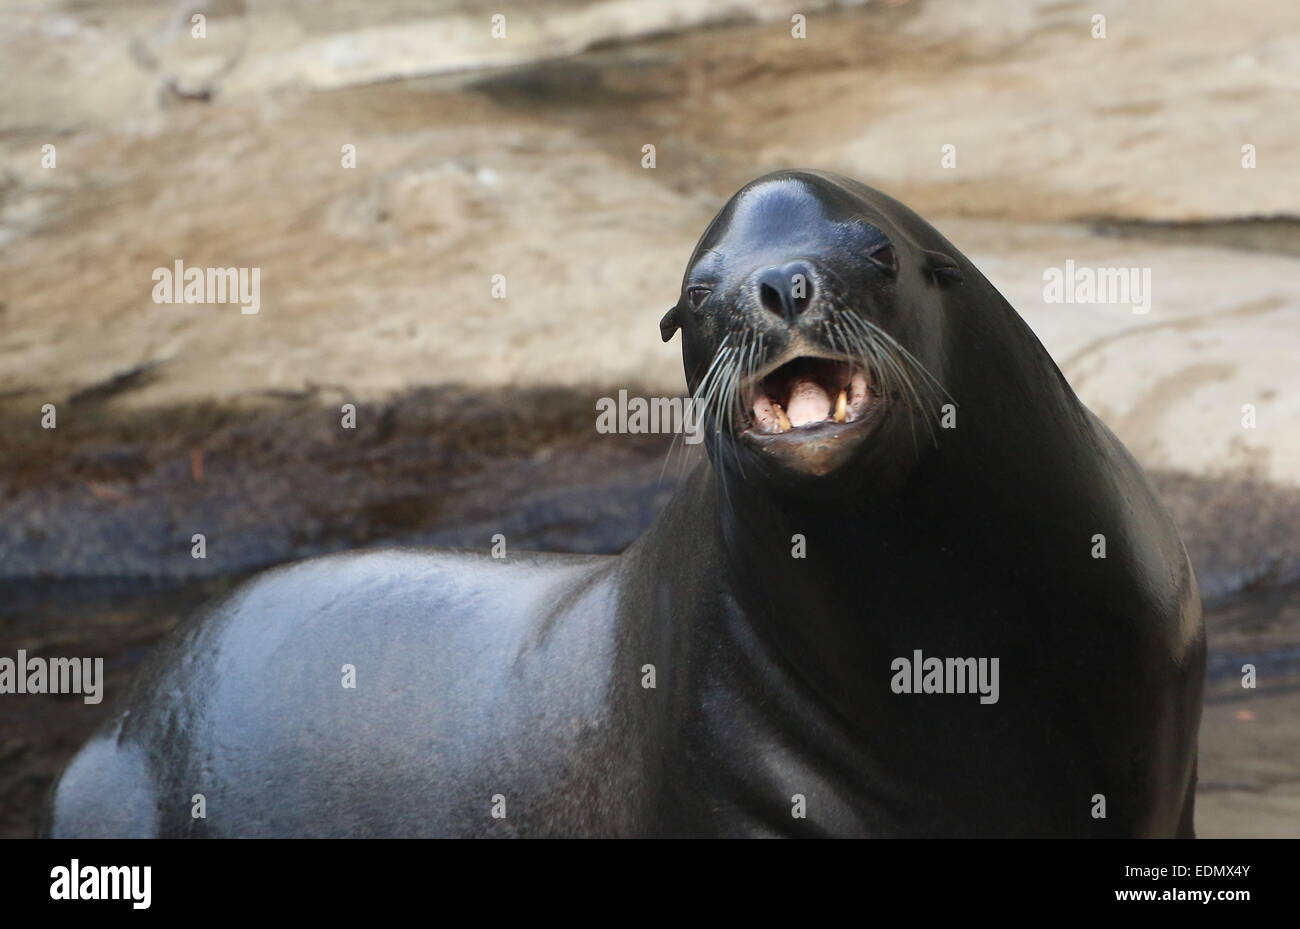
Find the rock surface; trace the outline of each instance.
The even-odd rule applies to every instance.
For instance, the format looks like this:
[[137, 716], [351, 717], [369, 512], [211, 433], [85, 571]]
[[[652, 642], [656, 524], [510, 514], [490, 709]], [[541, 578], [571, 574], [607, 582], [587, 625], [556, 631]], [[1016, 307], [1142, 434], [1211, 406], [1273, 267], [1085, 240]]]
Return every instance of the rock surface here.
[[[1300, 482], [1300, 393], [1286, 388], [1300, 345], [1300, 262], [1284, 232], [1248, 249], [1096, 234], [1096, 221], [1215, 222], [1300, 214], [1300, 156], [1291, 115], [1300, 54], [1300, 6], [1268, 2], [1268, 16], [1237, 17], [1234, 4], [1211, 2], [1194, 17], [1173, 2], [1142, 3], [1108, 17], [1106, 38], [1093, 38], [1089, 5], [1011, 0], [996, 4], [909, 3], [808, 14], [807, 39], [794, 39], [776, 4], [566, 3], [553, 15], [511, 17], [506, 39], [491, 39], [488, 7], [477, 3], [413, 21], [415, 6], [396, 3], [373, 19], [348, 2], [299, 8], [232, 3], [215, 8], [201, 40], [151, 8], [69, 4], [60, 12], [15, 14], [0, 36], [6, 57], [25, 59], [5, 109], [0, 398], [30, 411], [142, 372], [116, 402], [137, 407], [332, 387], [360, 400], [427, 385], [595, 387], [605, 393], [636, 381], [668, 393], [682, 389], [677, 352], [654, 339], [654, 321], [672, 301], [693, 240], [728, 193], [747, 178], [787, 164], [838, 170], [874, 183], [916, 207], [969, 253], [1034, 326], [1085, 399], [1149, 465], [1209, 474], [1245, 468], [1277, 481]], [[260, 267], [262, 310], [153, 303], [151, 273], [180, 259], [188, 266]], [[130, 49], [161, 40], [231, 59], [209, 103], [143, 94]], [[1066, 265], [1150, 269], [1152, 304], [1143, 316], [1122, 305], [1045, 304], [1043, 274]], [[774, 21], [628, 41], [714, 20]], [[249, 37], [238, 54], [212, 51], [236, 26]], [[43, 143], [56, 144], [57, 168], [40, 167]], [[1257, 146], [1257, 168], [1242, 168], [1241, 144]], [[642, 168], [642, 145], [656, 146], [656, 167]], [[356, 146], [356, 168], [342, 168], [343, 145]], [[506, 299], [493, 299], [495, 274], [505, 275]], [[943, 145], [955, 145], [955, 167], [942, 162]]]

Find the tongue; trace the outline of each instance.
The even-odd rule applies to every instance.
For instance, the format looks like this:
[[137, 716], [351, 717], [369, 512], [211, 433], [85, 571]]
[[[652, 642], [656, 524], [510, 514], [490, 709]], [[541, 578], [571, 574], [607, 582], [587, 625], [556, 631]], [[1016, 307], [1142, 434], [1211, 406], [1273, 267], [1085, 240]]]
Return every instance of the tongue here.
[[815, 380], [799, 377], [792, 382], [786, 409], [786, 413], [792, 425], [796, 426], [823, 421], [831, 414], [831, 399], [825, 391]]

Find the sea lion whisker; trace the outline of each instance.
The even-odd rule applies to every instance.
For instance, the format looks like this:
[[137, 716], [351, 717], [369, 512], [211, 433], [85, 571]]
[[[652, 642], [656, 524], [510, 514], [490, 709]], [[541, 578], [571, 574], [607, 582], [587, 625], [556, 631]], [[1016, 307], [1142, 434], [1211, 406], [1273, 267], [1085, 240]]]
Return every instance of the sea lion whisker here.
[[[882, 358], [888, 361], [898, 373], [900, 383], [907, 392], [909, 398], [908, 402], [922, 418], [933, 442], [938, 443], [932, 421], [934, 411], [929, 408], [930, 403], [924, 403], [921, 394], [923, 390], [931, 402], [938, 398], [936, 390], [951, 400], [951, 396], [939, 381], [916, 358], [880, 327], [854, 314], [844, 314], [843, 318], [847, 320], [866, 341], [876, 348]], [[922, 374], [925, 378], [918, 384], [912, 372]]]
[[717, 422], [713, 407], [723, 371], [730, 361], [733, 349], [730, 344], [730, 335], [724, 338], [716, 351], [711, 363], [692, 396], [692, 400], [696, 404], [701, 422], [706, 424], [713, 422], [716, 431], [720, 431], [722, 425]]
[[[915, 388], [908, 373], [891, 352], [868, 331], [855, 331], [843, 321], [852, 317], [842, 313], [835, 317], [835, 328], [855, 355], [861, 357], [863, 367], [871, 372], [880, 404], [887, 408], [892, 401], [895, 390], [899, 389], [907, 391], [904, 401], [910, 410], [915, 410], [918, 404]], [[916, 436], [914, 416], [907, 416], [909, 427], [912, 435], [914, 451], [920, 448]]]
[[951, 395], [939, 380], [909, 351], [897, 341], [894, 337], [874, 323], [855, 314], [849, 314], [847, 318], [862, 327], [889, 345], [891, 349], [908, 362], [911, 367], [926, 378], [932, 386], [943, 393], [951, 401]]
[[[740, 402], [740, 386], [743, 381], [743, 376], [749, 365], [752, 351], [753, 340], [751, 335], [747, 332], [729, 370], [726, 386], [722, 399], [726, 404], [727, 425], [729, 434], [735, 434], [735, 415]], [[739, 471], [743, 480], [744, 476], [743, 462], [737, 451], [728, 443]]]

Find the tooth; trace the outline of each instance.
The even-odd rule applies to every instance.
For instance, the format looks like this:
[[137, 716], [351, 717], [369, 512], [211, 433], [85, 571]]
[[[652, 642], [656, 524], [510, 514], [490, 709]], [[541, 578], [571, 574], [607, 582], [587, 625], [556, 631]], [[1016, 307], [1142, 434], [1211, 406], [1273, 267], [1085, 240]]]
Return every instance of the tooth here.
[[866, 396], [871, 386], [864, 371], [860, 370], [854, 373], [850, 386], [851, 396], [856, 401]]
[[847, 400], [846, 389], [842, 388], [838, 396], [836, 403], [834, 417], [835, 421], [841, 423], [845, 422], [847, 417]]
[[773, 404], [774, 409], [776, 410], [779, 429], [783, 432], [788, 431], [792, 428], [792, 424], [785, 411], [780, 404]]

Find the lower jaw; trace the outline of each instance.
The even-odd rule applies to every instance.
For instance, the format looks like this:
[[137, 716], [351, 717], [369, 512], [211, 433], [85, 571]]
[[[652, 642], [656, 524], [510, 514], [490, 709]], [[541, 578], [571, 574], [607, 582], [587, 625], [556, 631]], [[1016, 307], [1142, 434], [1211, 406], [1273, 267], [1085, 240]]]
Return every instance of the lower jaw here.
[[748, 430], [740, 435], [742, 440], [788, 470], [815, 477], [825, 476], [843, 465], [861, 444], [873, 423], [868, 419], [859, 419], [850, 422], [840, 423], [828, 421], [779, 433], [756, 433]]

